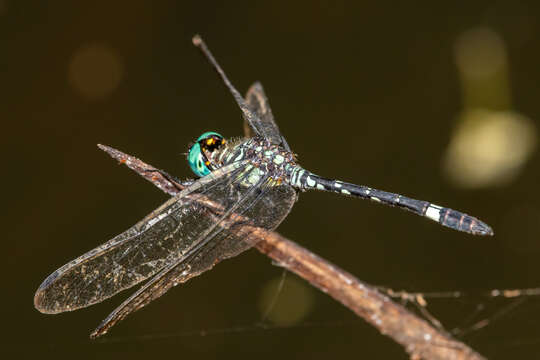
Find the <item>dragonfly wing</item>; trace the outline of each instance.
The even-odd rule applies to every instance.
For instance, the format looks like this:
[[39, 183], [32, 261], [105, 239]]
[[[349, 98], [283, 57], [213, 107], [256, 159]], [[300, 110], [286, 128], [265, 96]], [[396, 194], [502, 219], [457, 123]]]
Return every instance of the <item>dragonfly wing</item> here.
[[275, 121], [267, 98], [261, 83], [255, 82], [249, 89], [246, 95], [245, 100], [251, 111], [257, 115], [257, 119], [251, 123], [258, 129], [253, 129], [248, 121], [244, 121], [244, 132], [247, 137], [253, 137], [257, 132], [269, 140], [272, 144], [281, 145], [290, 152], [290, 148], [285, 139], [281, 134]]
[[207, 229], [211, 220], [208, 215], [212, 210], [210, 206], [204, 206], [197, 201], [202, 197], [215, 201], [226, 209], [232, 206], [234, 199], [222, 201], [231, 197], [231, 185], [236, 177], [245, 169], [246, 160], [228, 165], [200, 179], [161, 206], [131, 228], [107, 242], [61, 267], [44, 280], [36, 292], [34, 300], [35, 306], [39, 311], [46, 313], [56, 313], [74, 310], [100, 302], [152, 276], [171, 263], [175, 262], [192, 246], [195, 239]]
[[296, 193], [293, 188], [287, 185], [272, 186], [268, 184], [267, 178], [260, 180], [266, 184], [262, 186], [254, 186], [232, 207], [227, 211], [214, 214], [215, 220], [214, 225], [201, 236], [194, 247], [175, 263], [170, 264], [152, 279], [131, 296], [109, 315], [90, 336], [94, 338], [103, 335], [113, 326], [131, 313], [138, 310], [165, 293], [171, 288], [190, 279], [210, 269], [221, 260], [235, 256], [249, 248], [264, 235], [265, 231], [275, 228], [288, 214], [294, 203]]

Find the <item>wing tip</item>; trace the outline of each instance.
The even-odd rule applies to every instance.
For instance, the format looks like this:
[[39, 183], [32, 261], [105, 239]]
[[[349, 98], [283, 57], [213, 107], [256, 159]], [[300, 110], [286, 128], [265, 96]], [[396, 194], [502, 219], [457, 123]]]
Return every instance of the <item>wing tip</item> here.
[[52, 309], [48, 306], [47, 305], [46, 296], [46, 292], [40, 288], [36, 291], [36, 292], [34, 296], [34, 306], [40, 313], [47, 314], [55, 314], [59, 312]]
[[34, 307], [39, 311], [46, 314], [50, 313], [50, 309], [46, 305], [46, 291], [49, 285], [52, 281], [51, 277], [56, 277], [54, 276], [56, 272], [54, 272], [45, 279], [40, 285], [36, 291], [34, 297]]
[[97, 339], [97, 338], [106, 333], [107, 332], [103, 332], [99, 331], [102, 329], [98, 328], [96, 329], [90, 333], [89, 338], [93, 340]]
[[39, 289], [35, 292], [33, 303], [34, 301], [34, 306], [39, 312], [43, 313], [47, 313], [47, 309], [43, 306], [43, 292]]
[[51, 303], [48, 298], [51, 286], [58, 277], [60, 272], [57, 270], [49, 275], [40, 285], [36, 291], [34, 297], [34, 307], [40, 312], [46, 314], [55, 314], [63, 312], [71, 309], [60, 308], [57, 306], [51, 306]]
[[95, 328], [89, 335], [90, 339], [96, 339], [101, 336], [106, 334], [109, 330], [117, 321], [114, 320], [114, 314], [116, 313], [116, 309], [115, 311], [107, 316], [107, 318], [102, 321], [97, 328]]
[[253, 82], [246, 93], [246, 98], [248, 98], [251, 94], [255, 92], [259, 92], [263, 90], [263, 89], [262, 85], [260, 81], [257, 81]]

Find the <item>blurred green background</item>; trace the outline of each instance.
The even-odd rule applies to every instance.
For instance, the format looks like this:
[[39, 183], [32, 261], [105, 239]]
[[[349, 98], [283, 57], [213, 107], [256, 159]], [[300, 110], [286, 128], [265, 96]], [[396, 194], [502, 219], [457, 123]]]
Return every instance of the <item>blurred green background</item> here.
[[[126, 229], [162, 203], [168, 197], [97, 149], [97, 142], [114, 146], [181, 177], [192, 177], [183, 155], [189, 142], [205, 131], [214, 130], [228, 137], [242, 135], [241, 115], [228, 92], [190, 40], [199, 32], [242, 94], [254, 80], [262, 81], [280, 127], [303, 166], [319, 174], [395, 192], [462, 210], [491, 224], [497, 234], [492, 238], [480, 238], [449, 230], [411, 214], [363, 201], [316, 192], [305, 193], [278, 231], [371, 284], [411, 291], [461, 290], [475, 295], [490, 289], [540, 287], [540, 226], [539, 161], [536, 145], [540, 115], [540, 3], [531, 1], [382, 2], [378, 1], [217, 2], [131, 1], [53, 2], [0, 0], [0, 116], [2, 123], [3, 238], [2, 347], [4, 353], [35, 359], [258, 358], [306, 359], [351, 358], [407, 359], [405, 352], [342, 306], [290, 274], [269, 321], [279, 327], [265, 331], [256, 327], [282, 271], [254, 249], [177, 288], [112, 329], [102, 342], [87, 340], [89, 332], [127, 296], [127, 292], [88, 309], [54, 316], [41, 314], [33, 308], [33, 294], [43, 279], [58, 267]], [[493, 317], [511, 302], [474, 297], [430, 302], [429, 310], [449, 328], [467, 329], [476, 319], [491, 318], [492, 325], [464, 336], [464, 340], [489, 358], [540, 358], [540, 300], [529, 299], [501, 318]], [[487, 308], [478, 315], [474, 310], [483, 305]]]

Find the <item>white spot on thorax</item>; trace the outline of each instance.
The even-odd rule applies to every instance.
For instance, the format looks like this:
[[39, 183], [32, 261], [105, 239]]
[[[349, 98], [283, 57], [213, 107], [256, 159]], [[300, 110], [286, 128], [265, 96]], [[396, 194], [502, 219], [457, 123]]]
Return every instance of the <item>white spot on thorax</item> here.
[[284, 157], [280, 155], [276, 155], [273, 160], [274, 163], [279, 165], [279, 164], [283, 163], [284, 159]]

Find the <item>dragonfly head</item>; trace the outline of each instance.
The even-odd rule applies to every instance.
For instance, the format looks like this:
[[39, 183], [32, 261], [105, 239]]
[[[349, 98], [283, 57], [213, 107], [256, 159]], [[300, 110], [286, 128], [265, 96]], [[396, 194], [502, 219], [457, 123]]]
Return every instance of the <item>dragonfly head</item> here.
[[190, 148], [187, 156], [189, 164], [192, 170], [197, 176], [202, 177], [208, 175], [213, 168], [210, 159], [210, 154], [222, 146], [226, 141], [221, 135], [215, 132], [205, 132], [200, 136]]

